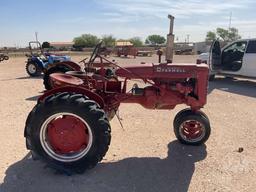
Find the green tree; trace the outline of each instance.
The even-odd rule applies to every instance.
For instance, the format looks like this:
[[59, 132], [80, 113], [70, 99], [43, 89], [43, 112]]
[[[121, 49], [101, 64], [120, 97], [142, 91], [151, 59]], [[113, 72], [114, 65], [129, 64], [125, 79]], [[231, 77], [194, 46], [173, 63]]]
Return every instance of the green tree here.
[[74, 38], [74, 46], [77, 47], [94, 47], [98, 42], [99, 44], [100, 39], [99, 41], [98, 37], [90, 34], [82, 34], [81, 36]]
[[115, 38], [111, 35], [104, 35], [103, 37], [102, 35], [102, 40], [104, 43], [106, 47], [111, 47], [115, 46], [116, 38]]
[[155, 45], [164, 44], [166, 41], [165, 37], [158, 35], [152, 35], [148, 36], [145, 42], [147, 44], [151, 45]]
[[221, 28], [217, 28], [216, 31], [216, 33], [212, 31], [207, 32], [206, 39], [206, 41], [213, 41], [215, 39], [220, 39], [221, 41], [228, 42], [234, 41], [240, 39], [241, 37], [238, 32], [238, 29], [234, 28], [230, 28], [229, 30]]
[[229, 33], [229, 40], [232, 41], [237, 41], [235, 40], [241, 39], [241, 37], [238, 32], [238, 29], [234, 28], [230, 28]]
[[134, 37], [128, 40], [136, 47], [140, 47], [144, 45], [143, 44], [142, 40], [138, 37]]
[[212, 41], [216, 39], [216, 33], [211, 31], [209, 31], [210, 32], [207, 32], [206, 39], [207, 43], [209, 41]]
[[225, 29], [221, 28], [217, 28], [216, 31], [217, 31], [217, 35], [220, 39], [221, 37], [221, 40], [225, 41], [225, 42], [229, 40], [229, 31]]

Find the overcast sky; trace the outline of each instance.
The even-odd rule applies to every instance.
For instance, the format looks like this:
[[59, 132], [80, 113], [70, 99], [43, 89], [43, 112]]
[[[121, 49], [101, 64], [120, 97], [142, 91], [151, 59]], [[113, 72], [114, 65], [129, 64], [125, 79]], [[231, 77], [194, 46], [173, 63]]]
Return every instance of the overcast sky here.
[[0, 47], [5, 46], [26, 46], [28, 42], [35, 39], [34, 34], [37, 30], [40, 41], [72, 41], [74, 37], [84, 33], [90, 33], [100, 36], [106, 34], [111, 34], [118, 38], [128, 38], [136, 36], [140, 37], [144, 40], [149, 34], [158, 34], [166, 36], [169, 26], [168, 14], [175, 16], [175, 23], [174, 32], [179, 41], [184, 41], [187, 35], [190, 34], [190, 41], [200, 41], [204, 40], [207, 31], [216, 29], [216, 27], [228, 28], [230, 14], [232, 11], [232, 21], [231, 26], [238, 28], [243, 38], [256, 37], [256, 14], [255, 10], [256, 4], [255, 0], [182, 0], [158, 0], [154, 1], [150, 0], [92, 0], [88, 1], [82, 0], [2, 0], [0, 7]]

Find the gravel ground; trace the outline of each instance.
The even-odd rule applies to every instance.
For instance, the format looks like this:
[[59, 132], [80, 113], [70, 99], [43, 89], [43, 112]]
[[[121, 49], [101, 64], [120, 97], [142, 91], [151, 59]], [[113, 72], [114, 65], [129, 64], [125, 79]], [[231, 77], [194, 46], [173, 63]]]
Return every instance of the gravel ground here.
[[[247, 80], [219, 78], [215, 81], [210, 83], [209, 90], [208, 103], [203, 110], [209, 117], [212, 127], [212, 133], [207, 143], [199, 147], [193, 147], [181, 145], [176, 140], [172, 128], [172, 122], [176, 113], [186, 106], [178, 106], [172, 111], [147, 110], [136, 104], [121, 104], [120, 113], [124, 129], [120, 127], [118, 120], [114, 118], [111, 123], [112, 129], [112, 142], [109, 150], [103, 161], [95, 168], [81, 175], [68, 176], [59, 174], [48, 168], [41, 162], [31, 160], [30, 156], [25, 147], [25, 141], [23, 135], [24, 123], [29, 112], [36, 103], [36, 99], [43, 89], [42, 78], [29, 78], [24, 69], [25, 57], [12, 58], [6, 62], [0, 63], [0, 146], [1, 157], [0, 166], [0, 192], [49, 192], [53, 191], [72, 192], [84, 191], [97, 192], [122, 191], [127, 192], [136, 191], [141, 192], [176, 191], [180, 192], [187, 191], [252, 191], [256, 191], [256, 131], [255, 127], [256, 123], [255, 115], [256, 103], [256, 82]], [[154, 62], [158, 58], [154, 58], [118, 59], [123, 63], [146, 61]], [[175, 62], [195, 62], [195, 56], [175, 56]], [[243, 152], [239, 153], [238, 148], [243, 148]], [[77, 62], [81, 57], [74, 57]]]

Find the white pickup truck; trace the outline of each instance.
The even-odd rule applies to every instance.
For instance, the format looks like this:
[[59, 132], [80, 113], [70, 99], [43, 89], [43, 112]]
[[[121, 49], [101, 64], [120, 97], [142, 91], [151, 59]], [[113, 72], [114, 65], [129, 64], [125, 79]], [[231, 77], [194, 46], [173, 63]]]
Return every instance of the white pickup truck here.
[[213, 80], [216, 74], [227, 76], [236, 76], [250, 78], [256, 78], [256, 39], [247, 39], [243, 40], [239, 40], [227, 45], [221, 49], [219, 41], [214, 41], [212, 45], [209, 53], [202, 53], [196, 63], [205, 63], [209, 64], [210, 70], [210, 76], [209, 80]]

